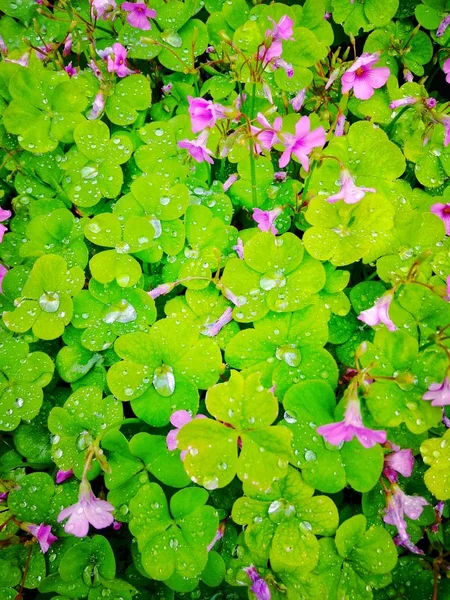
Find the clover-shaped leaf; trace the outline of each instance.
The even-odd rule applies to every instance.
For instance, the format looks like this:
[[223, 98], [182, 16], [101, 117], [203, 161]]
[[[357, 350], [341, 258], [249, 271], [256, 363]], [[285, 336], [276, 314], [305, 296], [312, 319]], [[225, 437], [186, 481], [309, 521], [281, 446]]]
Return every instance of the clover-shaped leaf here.
[[142, 487], [130, 504], [131, 519], [130, 530], [137, 539], [143, 566], [148, 575], [157, 580], [164, 581], [175, 573], [179, 576], [193, 578], [198, 577], [206, 565], [208, 557], [207, 547], [214, 537], [218, 526], [218, 518], [214, 507], [205, 506], [208, 499], [208, 493], [201, 489], [189, 488], [180, 491], [173, 495], [170, 501], [170, 508], [162, 488], [155, 483], [149, 483]]
[[428, 488], [437, 499], [444, 500], [450, 498], [450, 475], [448, 467], [450, 460], [450, 431], [446, 431], [443, 437], [433, 438], [424, 441], [421, 446], [420, 450], [425, 464], [431, 467], [426, 471], [424, 478], [426, 484]]
[[138, 116], [138, 110], [144, 110], [150, 107], [151, 101], [151, 94], [149, 82], [142, 74], [136, 74], [125, 78], [119, 81], [115, 86], [113, 95], [109, 97], [106, 103], [106, 113], [111, 122], [118, 125], [128, 125], [134, 122]]
[[212, 339], [205, 338], [187, 322], [180, 322], [174, 319], [162, 319], [151, 327], [148, 334], [140, 333], [132, 333], [121, 336], [115, 343], [115, 351], [123, 359], [110, 367], [108, 374], [108, 385], [115, 396], [123, 401], [130, 401], [135, 414], [154, 426], [161, 426], [168, 423], [170, 415], [176, 410], [183, 409], [196, 413], [198, 406], [198, 388], [206, 389], [217, 381], [222, 365], [220, 350]]
[[[278, 405], [275, 395], [261, 385], [259, 373], [251, 375], [245, 379], [239, 372], [233, 370], [229, 381], [212, 387], [208, 390], [206, 398], [206, 407], [216, 420], [208, 419], [194, 419], [181, 428], [177, 436], [178, 448], [188, 451], [184, 459], [184, 465], [189, 476], [208, 489], [223, 487], [232, 481], [236, 474], [249, 488], [262, 491], [270, 487], [274, 480], [287, 474], [288, 462], [293, 459], [291, 452], [291, 436], [285, 427], [271, 426], [278, 413]], [[238, 439], [241, 439], [242, 448], [238, 457]]]
[[22, 296], [16, 300], [16, 307], [14, 311], [3, 313], [3, 319], [5, 324], [11, 331], [23, 333], [31, 329], [36, 336], [42, 339], [49, 340], [59, 337], [64, 331], [65, 326], [69, 323], [72, 317], [73, 307], [72, 296], [82, 289], [84, 281], [84, 271], [78, 266], [68, 269], [66, 261], [62, 257], [52, 254], [41, 257], [36, 261], [21, 292]]

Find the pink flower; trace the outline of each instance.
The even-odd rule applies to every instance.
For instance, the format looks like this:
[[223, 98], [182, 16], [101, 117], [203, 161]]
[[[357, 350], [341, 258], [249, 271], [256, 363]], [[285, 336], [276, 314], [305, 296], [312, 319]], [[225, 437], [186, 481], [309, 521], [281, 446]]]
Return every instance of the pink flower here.
[[172, 291], [174, 287], [175, 283], [166, 283], [158, 285], [155, 289], [151, 290], [148, 292], [149, 296], [153, 299], [155, 299], [162, 295], [165, 295]]
[[231, 174], [223, 184], [223, 191], [225, 192], [237, 181], [238, 177], [238, 175], [236, 174]]
[[446, 426], [444, 427], [450, 428], [450, 419], [446, 416], [445, 409], [446, 408], [442, 407], [442, 423]]
[[213, 103], [212, 101], [201, 98], [194, 98], [190, 96], [187, 96], [189, 104], [189, 112], [191, 119], [192, 131], [195, 133], [202, 131], [206, 128], [214, 126], [218, 119], [225, 118], [225, 107], [219, 104]]
[[72, 66], [72, 62], [71, 62], [66, 66], [64, 68], [65, 72], [70, 76], [68, 77], [72, 77], [77, 74], [77, 72], [76, 68]]
[[171, 83], [166, 84], [168, 85], [163, 85], [161, 89], [164, 94], [167, 95], [171, 93], [173, 86], [173, 84]]
[[329, 78], [324, 88], [326, 90], [328, 90], [333, 84], [336, 80], [340, 73], [340, 68], [335, 68], [337, 69], [334, 69]]
[[[188, 411], [184, 410], [178, 410], [173, 413], [170, 418], [170, 422], [176, 429], [169, 431], [166, 437], [166, 444], [169, 451], [174, 451], [178, 446], [177, 436], [180, 429], [186, 424], [192, 420], [192, 416]], [[181, 452], [180, 457], [183, 462], [188, 450], [186, 450]], [[199, 414], [195, 416], [196, 419], [207, 418], [205, 415]]]
[[98, 118], [102, 113], [104, 109], [105, 105], [105, 101], [102, 93], [100, 91], [96, 96], [90, 111], [87, 116], [87, 119], [94, 120]]
[[2, 287], [3, 280], [8, 271], [8, 270], [5, 266], [0, 263], [0, 293], [2, 293], [3, 292]]
[[346, 204], [354, 204], [359, 202], [364, 197], [366, 192], [376, 193], [376, 190], [372, 188], [362, 187], [356, 186], [352, 177], [348, 170], [343, 169], [340, 176], [341, 184], [341, 188], [339, 192], [327, 198], [327, 202], [333, 203], [343, 199]]
[[41, 550], [44, 554], [48, 551], [51, 544], [55, 542], [58, 538], [51, 533], [51, 526], [41, 523], [40, 525], [28, 524], [22, 524], [23, 528], [30, 533], [36, 538], [40, 545]]
[[95, 76], [100, 80], [103, 78], [101, 70], [99, 69], [94, 60], [91, 60], [88, 64], [88, 66], [92, 71]]
[[450, 117], [443, 117], [442, 119], [441, 117], [441, 122], [444, 127], [444, 131], [445, 130], [443, 143], [444, 147], [447, 147], [450, 143]]
[[5, 55], [5, 57], [8, 53], [8, 48], [5, 43], [2, 37], [0, 35], [0, 50], [1, 54]]
[[252, 133], [256, 138], [256, 142], [257, 152], [261, 151], [261, 147], [266, 150], [271, 150], [272, 146], [280, 141], [277, 134], [280, 132], [282, 125], [282, 121], [281, 117], [275, 118], [273, 127], [269, 122], [265, 116], [261, 113], [258, 113], [257, 118], [258, 123], [263, 126], [263, 129], [253, 126], [251, 128]]
[[404, 515], [413, 520], [417, 520], [423, 512], [423, 507], [429, 504], [422, 496], [409, 496], [404, 493], [398, 485], [394, 483], [392, 486], [393, 493], [389, 493], [387, 497], [387, 509], [383, 521], [396, 527], [398, 531], [398, 535], [394, 541], [397, 545], [402, 545], [414, 553], [419, 554], [424, 553], [411, 542], [409, 534], [407, 532], [407, 526]]
[[225, 530], [225, 523], [220, 523], [215, 535], [212, 541], [211, 542], [207, 547], [207, 552], [211, 551], [217, 542], [218, 541], [223, 538]]
[[436, 203], [431, 206], [431, 212], [437, 216], [443, 221], [445, 228], [446, 235], [450, 235], [450, 203], [442, 204], [444, 203]]
[[0, 504], [6, 500], [8, 496], [9, 492], [0, 492]]
[[413, 75], [408, 69], [404, 69], [403, 74], [405, 82], [412, 82], [413, 80]]
[[214, 337], [219, 334], [222, 328], [233, 320], [233, 316], [232, 311], [234, 310], [230, 307], [227, 307], [222, 315], [214, 322], [210, 324], [206, 325], [205, 329], [201, 333], [209, 337]]
[[259, 574], [256, 568], [252, 565], [244, 570], [246, 572], [253, 584], [250, 589], [256, 595], [256, 600], [271, 600], [271, 593], [269, 588], [266, 582]]
[[324, 437], [327, 442], [338, 447], [344, 441], [350, 442], [355, 436], [365, 448], [370, 448], [376, 445], [376, 443], [384, 443], [386, 440], [386, 432], [382, 430], [373, 430], [364, 426], [362, 419], [360, 402], [355, 391], [354, 397], [350, 397], [347, 404], [344, 415], [344, 420], [340, 422], [323, 425], [317, 428], [317, 432]]
[[346, 116], [344, 114], [340, 113], [338, 116], [336, 123], [335, 133], [335, 137], [340, 137], [344, 135], [344, 129], [346, 120]]
[[381, 323], [387, 326], [390, 331], [395, 331], [397, 328], [390, 318], [388, 312], [391, 303], [393, 299], [393, 294], [389, 292], [378, 299], [373, 307], [362, 312], [357, 318], [368, 325], [373, 326], [381, 324]]
[[263, 87], [263, 92], [265, 97], [272, 106], [274, 104], [272, 94], [270, 87], [266, 84], [264, 82]]
[[442, 383], [433, 383], [429, 386], [428, 391], [421, 397], [425, 400], [431, 400], [431, 406], [445, 406], [450, 405], [450, 380], [448, 376], [446, 376]]
[[[235, 295], [232, 291], [227, 288], [223, 288], [223, 293], [226, 298], [231, 301], [234, 305], [239, 307], [244, 305], [245, 303], [245, 298], [239, 297]], [[242, 257], [239, 258], [243, 258], [243, 255]], [[235, 248], [234, 246], [233, 249]]]
[[450, 24], [450, 15], [446, 15], [442, 20], [436, 32], [436, 37], [441, 37], [445, 34], [446, 30]]
[[273, 40], [294, 40], [293, 35], [293, 21], [289, 16], [285, 15], [281, 17], [278, 23], [270, 17], [268, 17], [273, 24], [271, 29], [266, 30], [265, 35], [267, 37], [272, 37]]
[[118, 77], [122, 78], [135, 72], [126, 66], [127, 51], [126, 48], [119, 43], [114, 43], [112, 49], [112, 53], [108, 55], [107, 60], [107, 69], [109, 73], [115, 72]]
[[276, 58], [273, 62], [273, 65], [276, 69], [281, 68], [284, 70], [288, 78], [292, 78], [294, 74], [294, 70], [292, 65], [291, 63], [287, 63], [284, 59], [280, 58]]
[[93, 18], [106, 20], [110, 17], [112, 12], [116, 9], [116, 4], [115, 0], [91, 0], [91, 17]]
[[435, 516], [436, 523], [431, 526], [431, 530], [435, 533], [437, 533], [439, 529], [439, 525], [442, 521], [442, 517], [445, 505], [444, 501], [439, 501], [435, 507], [434, 506]]
[[206, 143], [209, 135], [207, 130], [203, 130], [196, 140], [191, 140], [185, 139], [178, 142], [178, 146], [187, 150], [191, 156], [196, 161], [200, 163], [205, 161], [211, 164], [214, 164], [214, 161], [211, 157], [213, 152], [206, 147]]
[[36, 50], [36, 57], [40, 60], [44, 60], [47, 56], [53, 49], [53, 48], [50, 44], [46, 44], [42, 46], [39, 46]]
[[29, 59], [29, 52], [24, 53], [19, 59], [9, 59], [5, 58], [3, 62], [8, 62], [18, 64], [24, 67], [28, 67]]
[[[0, 207], [0, 223], [2, 223], [8, 219], [12, 216], [12, 212], [8, 210], [4, 210], [4, 209]], [[4, 225], [0, 225], [0, 243], [2, 242], [4, 234], [8, 231], [8, 227]]]
[[55, 480], [57, 484], [61, 484], [62, 483], [73, 476], [73, 471], [74, 470], [71, 469], [67, 470], [58, 470]]
[[283, 48], [282, 47], [282, 40], [274, 40], [269, 47], [263, 45], [259, 50], [258, 55], [259, 60], [263, 61], [264, 67], [268, 65], [273, 61], [281, 57]]
[[63, 56], [68, 56], [70, 53], [72, 49], [72, 44], [73, 40], [72, 39], [72, 35], [69, 33], [66, 38], [64, 43], [63, 52]]
[[332, 14], [333, 13], [331, 13], [327, 11], [327, 12], [324, 13], [324, 17], [323, 18], [327, 21], [331, 18]]
[[264, 232], [271, 231], [275, 236], [278, 230], [277, 230], [274, 223], [277, 218], [282, 212], [282, 208], [278, 207], [268, 211], [262, 210], [258, 208], [253, 208], [253, 213], [252, 218], [257, 224], [259, 229]]
[[371, 54], [369, 53], [363, 53], [345, 73], [342, 77], [342, 93], [348, 93], [352, 88], [356, 98], [364, 100], [369, 99], [373, 94], [375, 89], [381, 88], [387, 81], [391, 71], [386, 67], [373, 67], [379, 60], [378, 53]]
[[449, 83], [450, 83], [450, 56], [443, 64], [443, 71], [445, 75], [446, 73], [446, 82]]
[[306, 88], [302, 88], [296, 95], [293, 99], [291, 99], [290, 103], [294, 111], [297, 112], [302, 108], [306, 95]]
[[398, 479], [397, 473], [399, 473], [404, 477], [410, 477], [414, 466], [414, 458], [411, 449], [403, 449], [392, 452], [384, 457], [384, 468], [383, 472], [390, 482], [396, 483]]
[[242, 240], [239, 236], [237, 239], [237, 243], [232, 248], [237, 254], [240, 259], [244, 259], [244, 245]]
[[64, 509], [59, 513], [57, 521], [60, 522], [69, 517], [69, 518], [64, 528], [66, 532], [74, 535], [77, 537], [85, 537], [88, 532], [90, 523], [95, 529], [102, 529], [108, 527], [113, 523], [114, 519], [111, 513], [114, 509], [113, 505], [106, 501], [96, 498], [92, 492], [91, 486], [87, 480], [83, 480], [80, 485], [79, 497], [78, 502]]
[[389, 107], [393, 110], [400, 107], [416, 104], [419, 100], [420, 99], [411, 96], [407, 96], [407, 97], [392, 101], [389, 105]]
[[448, 275], [446, 279], [447, 293], [447, 294], [448, 295], [444, 296], [444, 300], [449, 301], [450, 301], [450, 275]]
[[425, 103], [428, 108], [431, 109], [435, 108], [437, 104], [437, 100], [435, 98], [431, 97], [426, 99], [425, 98]]
[[151, 30], [151, 25], [149, 19], [154, 19], [157, 14], [155, 10], [147, 8], [146, 4], [142, 2], [125, 2], [120, 6], [124, 11], [128, 12], [127, 17], [128, 23], [133, 27], [143, 30]]
[[310, 132], [310, 118], [304, 115], [297, 123], [295, 129], [295, 134], [283, 134], [282, 140], [285, 145], [285, 149], [280, 158], [278, 167], [283, 168], [289, 163], [292, 153], [298, 159], [305, 171], [309, 171], [309, 163], [308, 154], [310, 154], [313, 148], [323, 146], [325, 142], [325, 131], [323, 127], [319, 127]]
[[287, 177], [287, 173], [283, 171], [278, 171], [274, 172], [274, 179], [277, 181], [285, 181]]

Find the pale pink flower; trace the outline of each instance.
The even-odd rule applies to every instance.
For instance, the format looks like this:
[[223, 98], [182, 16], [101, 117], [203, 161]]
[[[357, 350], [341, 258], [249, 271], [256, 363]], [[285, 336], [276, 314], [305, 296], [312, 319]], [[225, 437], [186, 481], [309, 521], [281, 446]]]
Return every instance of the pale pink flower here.
[[155, 299], [162, 295], [165, 295], [172, 291], [174, 287], [175, 283], [164, 283], [159, 285], [155, 288], [154, 289], [149, 291], [148, 294], [152, 299]]
[[101, 116], [105, 106], [105, 100], [101, 91], [95, 97], [93, 104], [90, 111], [87, 115], [87, 119], [94, 120]]
[[439, 529], [439, 525], [441, 522], [445, 504], [443, 501], [439, 501], [435, 507], [434, 507], [436, 523], [431, 526], [431, 530], [435, 533], [437, 533]]
[[399, 473], [404, 477], [410, 477], [414, 466], [414, 458], [411, 449], [399, 449], [385, 456], [384, 461], [384, 467], [383, 472], [390, 481], [396, 483], [398, 479], [397, 473]]
[[449, 83], [450, 83], [450, 56], [443, 64], [443, 71], [446, 76], [446, 82]]
[[113, 525], [113, 529], [116, 531], [120, 530], [122, 527], [122, 523], [117, 521], [114, 521], [112, 527]]
[[69, 33], [66, 38], [64, 43], [63, 52], [63, 56], [68, 56], [70, 53], [72, 49], [72, 44], [73, 42], [72, 35]]
[[[188, 411], [184, 410], [178, 410], [173, 413], [170, 418], [170, 422], [176, 429], [170, 430], [166, 437], [166, 444], [169, 451], [174, 451], [178, 446], [178, 442], [177, 438], [179, 430], [186, 424], [193, 420], [192, 416]], [[189, 450], [181, 451], [180, 457], [183, 462], [188, 451]], [[194, 417], [196, 419], [202, 419], [207, 418], [205, 415], [199, 414]]]
[[278, 171], [274, 172], [274, 179], [277, 181], [285, 181], [287, 177], [287, 172], [281, 171]]
[[209, 545], [207, 547], [207, 552], [211, 551], [217, 542], [218, 541], [223, 538], [225, 531], [225, 523], [220, 523], [215, 535], [213, 539]]
[[[244, 305], [246, 301], [246, 299], [245, 298], [236, 296], [232, 291], [227, 288], [223, 288], [223, 293], [226, 298], [231, 301], [234, 305], [239, 307]], [[243, 258], [243, 255], [242, 257], [239, 258]], [[233, 249], [235, 248], [234, 246]]]
[[441, 406], [441, 407], [450, 405], [450, 380], [448, 376], [446, 376], [442, 383], [433, 383], [429, 386], [428, 391], [421, 397], [425, 400], [432, 400], [431, 405], [434, 406]]
[[190, 140], [186, 139], [178, 141], [178, 146], [181, 148], [186, 149], [191, 156], [196, 161], [200, 163], [205, 161], [211, 164], [214, 164], [214, 160], [211, 158], [212, 154], [212, 151], [208, 149], [206, 145], [208, 138], [208, 131], [204, 130], [195, 140]]
[[271, 593], [269, 588], [265, 580], [259, 574], [256, 568], [252, 565], [244, 569], [248, 576], [252, 582], [251, 591], [255, 594], [256, 600], [271, 600]]
[[263, 85], [263, 92], [265, 97], [272, 106], [274, 104], [271, 90], [270, 86], [268, 86], [265, 82]]
[[292, 78], [294, 74], [293, 64], [289, 63], [281, 58], [275, 58], [273, 61], [273, 66], [277, 69], [282, 68], [285, 72], [288, 78]]
[[326, 90], [327, 90], [331, 87], [338, 77], [340, 73], [340, 68], [337, 68], [333, 70], [324, 88]]
[[5, 57], [8, 53], [8, 48], [5, 43], [1, 35], [0, 37], [0, 50], [1, 54], [5, 55]]
[[309, 171], [309, 161], [308, 156], [315, 147], [323, 146], [325, 142], [325, 131], [323, 127], [319, 127], [311, 131], [311, 126], [309, 117], [303, 115], [296, 124], [295, 129], [295, 134], [291, 134], [287, 133], [282, 135], [282, 141], [285, 145], [285, 149], [279, 160], [279, 167], [283, 168], [289, 163], [292, 154], [298, 159], [305, 171]]
[[223, 313], [216, 321], [205, 326], [204, 330], [200, 333], [209, 337], [214, 337], [220, 333], [221, 329], [233, 320], [233, 313], [232, 315], [233, 310], [231, 307], [227, 307]]
[[96, 529], [102, 529], [111, 525], [114, 520], [112, 513], [114, 506], [106, 501], [96, 498], [92, 492], [91, 486], [87, 480], [83, 480], [80, 485], [79, 496], [78, 502], [62, 510], [58, 516], [57, 521], [60, 522], [68, 518], [68, 520], [64, 528], [67, 533], [72, 534], [77, 537], [85, 537], [88, 532], [90, 523]]
[[448, 275], [446, 279], [447, 294], [444, 296], [444, 300], [449, 301], [450, 301], [450, 275]]
[[335, 137], [340, 137], [344, 135], [344, 129], [346, 120], [346, 116], [342, 113], [339, 113], [339, 114], [337, 118], [335, 132]]
[[383, 324], [391, 331], [395, 331], [397, 328], [390, 318], [388, 313], [390, 305], [393, 299], [393, 294], [389, 291], [378, 299], [373, 307], [362, 312], [357, 318], [370, 326], [373, 326]]
[[48, 44], [44, 44], [46, 45], [40, 46], [36, 49], [36, 57], [40, 60], [44, 60], [53, 49], [52, 45]]
[[403, 546], [412, 552], [418, 554], [424, 553], [411, 542], [410, 537], [407, 531], [407, 526], [404, 515], [413, 520], [417, 520], [423, 512], [423, 507], [429, 504], [422, 496], [409, 496], [404, 493], [398, 485], [394, 483], [391, 487], [393, 492], [390, 492], [387, 497], [387, 509], [383, 521], [396, 527], [398, 531], [398, 535], [394, 540], [395, 544]]
[[257, 224], [259, 229], [264, 232], [271, 231], [275, 236], [277, 233], [277, 229], [274, 224], [276, 219], [282, 212], [282, 208], [277, 207], [271, 210], [265, 211], [258, 208], [253, 208], [253, 213], [252, 218]]
[[301, 109], [303, 105], [306, 95], [306, 88], [303, 88], [298, 92], [294, 98], [290, 100], [290, 103], [292, 107], [295, 112], [299, 112]]
[[373, 430], [364, 426], [361, 413], [360, 402], [355, 392], [354, 397], [350, 397], [347, 404], [344, 415], [344, 420], [340, 422], [323, 425], [317, 428], [317, 432], [324, 437], [327, 442], [338, 447], [343, 441], [350, 442], [355, 436], [364, 448], [370, 448], [374, 446], [378, 443], [383, 444], [386, 440], [386, 432], [383, 430]]
[[442, 117], [440, 121], [444, 127], [444, 138], [443, 143], [444, 147], [447, 147], [450, 143], [450, 117]]
[[244, 245], [242, 240], [239, 236], [237, 239], [237, 243], [232, 248], [237, 254], [240, 259], [244, 259]]
[[357, 187], [349, 171], [345, 169], [343, 169], [340, 176], [341, 188], [337, 193], [327, 198], [327, 202], [334, 203], [342, 199], [347, 204], [354, 204], [359, 202], [364, 197], [367, 192], [375, 193], [377, 191], [373, 188], [361, 187]]
[[205, 99], [203, 98], [194, 98], [190, 96], [187, 96], [189, 104], [189, 112], [191, 119], [192, 131], [195, 133], [203, 131], [204, 129], [213, 127], [219, 119], [225, 118], [225, 108], [221, 105]]
[[24, 67], [28, 67], [29, 59], [29, 52], [24, 53], [19, 59], [10, 59], [6, 58], [5, 57], [4, 62], [8, 62], [18, 64]]
[[[8, 210], [6, 210], [0, 207], [0, 223], [2, 223], [7, 220], [12, 216], [12, 212]], [[2, 242], [4, 234], [8, 231], [8, 227], [0, 224], [0, 243]]]
[[171, 93], [173, 86], [173, 84], [169, 82], [168, 84], [164, 85], [163, 85], [161, 89], [164, 94], [167, 95]]
[[76, 68], [72, 66], [72, 62], [71, 61], [68, 65], [64, 67], [65, 72], [71, 77], [75, 76], [77, 73], [77, 72]]
[[267, 37], [272, 37], [273, 40], [294, 40], [293, 35], [293, 21], [289, 16], [285, 15], [281, 17], [278, 23], [270, 17], [268, 17], [273, 24], [271, 29], [266, 30], [265, 35]]
[[416, 104], [418, 101], [419, 103], [419, 98], [408, 96], [406, 97], [392, 101], [389, 105], [389, 106], [392, 110], [396, 109], [400, 107]]
[[68, 469], [70, 470], [58, 470], [55, 480], [57, 484], [61, 484], [62, 483], [73, 476], [73, 474], [74, 474], [72, 469]]
[[157, 14], [155, 10], [147, 7], [145, 3], [141, 2], [125, 2], [121, 4], [121, 9], [127, 12], [127, 22], [133, 27], [143, 30], [151, 30], [151, 25], [149, 19], [154, 19]]
[[8, 270], [5, 266], [0, 263], [0, 293], [2, 293], [3, 292], [2, 287], [3, 280], [8, 271]]
[[257, 119], [258, 123], [263, 126], [264, 130], [255, 126], [251, 126], [251, 132], [255, 137], [256, 141], [255, 145], [257, 149], [257, 152], [261, 152], [261, 147], [266, 150], [270, 151], [273, 145], [280, 142], [278, 135], [282, 127], [282, 121], [281, 117], [276, 117], [272, 126], [262, 112], [257, 114]]
[[0, 504], [4, 502], [7, 499], [9, 492], [0, 492]]
[[135, 72], [128, 68], [126, 63], [127, 53], [126, 48], [119, 43], [115, 43], [112, 47], [112, 53], [107, 56], [107, 69], [109, 73], [115, 72], [119, 78], [123, 78]]
[[352, 88], [356, 98], [364, 100], [369, 99], [373, 94], [375, 89], [383, 87], [389, 78], [390, 72], [387, 67], [378, 67], [374, 68], [374, 66], [379, 60], [379, 54], [363, 53], [344, 74], [341, 79], [342, 85], [342, 93], [348, 93]]
[[39, 525], [28, 523], [23, 523], [22, 528], [32, 534], [34, 538], [36, 538], [39, 543], [42, 553], [46, 553], [49, 549], [51, 544], [55, 542], [58, 538], [51, 533], [51, 526], [43, 523]]
[[436, 31], [436, 37], [442, 37], [445, 33], [447, 29], [450, 24], [450, 14], [444, 17], [440, 23], [438, 28]]
[[413, 80], [413, 75], [408, 69], [404, 69], [403, 74], [405, 82], [412, 82]]
[[272, 61], [281, 57], [283, 48], [282, 47], [282, 40], [274, 40], [269, 47], [263, 45], [259, 50], [258, 55], [258, 59], [262, 61], [265, 67], [272, 62]]
[[331, 12], [326, 11], [324, 14], [324, 20], [328, 21], [331, 18], [332, 14]]
[[236, 174], [231, 174], [223, 184], [223, 191], [225, 192], [237, 181], [238, 177], [238, 175]]
[[435, 98], [431, 97], [426, 99], [425, 100], [425, 105], [430, 109], [431, 109], [435, 108], [437, 104], [437, 100]]
[[96, 78], [100, 80], [103, 78], [101, 70], [98, 67], [93, 59], [88, 63], [88, 66], [92, 71]]
[[445, 412], [445, 408], [443, 406], [442, 408], [442, 423], [446, 426], [444, 427], [450, 428], [450, 420], [447, 416]]
[[93, 18], [106, 20], [111, 17], [113, 12], [116, 8], [116, 4], [115, 0], [91, 0], [91, 17]]
[[431, 212], [437, 216], [443, 221], [445, 228], [446, 235], [450, 235], [450, 203], [442, 204], [444, 203], [436, 203], [431, 206]]

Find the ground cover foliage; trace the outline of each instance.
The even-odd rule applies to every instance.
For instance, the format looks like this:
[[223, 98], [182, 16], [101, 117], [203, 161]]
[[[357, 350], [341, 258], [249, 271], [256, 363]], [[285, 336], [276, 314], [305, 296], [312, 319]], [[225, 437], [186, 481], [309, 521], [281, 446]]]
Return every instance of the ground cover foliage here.
[[450, 407], [450, 0], [313, 0], [270, 3], [257, 0], [150, 0], [148, 4], [110, 0], [0, 0], [0, 310], [0, 599], [177, 600], [444, 600], [450, 597]]

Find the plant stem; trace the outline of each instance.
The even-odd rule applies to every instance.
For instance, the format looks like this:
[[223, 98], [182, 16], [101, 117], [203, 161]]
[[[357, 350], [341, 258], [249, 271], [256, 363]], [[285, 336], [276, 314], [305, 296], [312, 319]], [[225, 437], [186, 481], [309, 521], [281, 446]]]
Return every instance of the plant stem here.
[[303, 204], [306, 200], [306, 196], [309, 189], [310, 184], [313, 172], [317, 163], [313, 161], [309, 175], [305, 181], [305, 182], [302, 194]]
[[385, 133], [389, 135], [391, 132], [394, 126], [399, 119], [404, 113], [404, 112], [410, 108], [410, 105], [403, 107], [399, 112], [393, 119], [386, 128]]
[[[258, 207], [258, 201], [256, 183], [256, 173], [254, 153], [252, 138], [250, 136], [250, 164], [251, 180], [252, 202], [253, 207]], [[252, 86], [251, 105], [250, 110], [250, 119], [254, 119], [254, 114], [256, 94], [256, 83], [253, 83]], [[249, 133], [251, 134], [251, 129]]]

